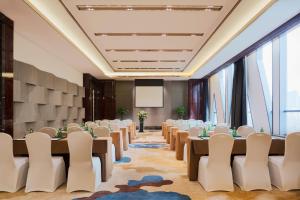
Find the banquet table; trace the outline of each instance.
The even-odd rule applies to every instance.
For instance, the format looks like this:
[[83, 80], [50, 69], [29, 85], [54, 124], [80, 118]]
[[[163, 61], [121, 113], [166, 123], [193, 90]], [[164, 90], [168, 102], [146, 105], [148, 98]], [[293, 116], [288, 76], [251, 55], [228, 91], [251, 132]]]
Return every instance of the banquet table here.
[[[97, 156], [100, 158], [101, 162], [101, 176], [103, 182], [108, 181], [109, 178], [112, 174], [113, 165], [112, 160], [112, 151], [111, 153], [112, 147], [112, 138], [110, 137], [98, 137], [93, 140], [93, 146], [92, 150], [93, 156]], [[69, 163], [69, 150], [68, 146], [67, 139], [58, 139], [54, 138], [52, 139], [51, 140], [51, 149], [52, 155], [59, 155], [63, 156], [65, 162], [66, 168], [67, 169], [68, 169]], [[15, 156], [28, 156], [28, 152], [26, 144], [25, 139], [14, 139], [13, 142], [13, 151]]]
[[[198, 179], [198, 171], [199, 161], [202, 155], [203, 156], [207, 156], [208, 154], [208, 141], [209, 137], [188, 137], [187, 140], [187, 165], [188, 163], [187, 170], [188, 176], [190, 181], [197, 181]], [[282, 155], [284, 154], [285, 144], [285, 138], [277, 137], [272, 137], [272, 141], [269, 153], [269, 155]], [[239, 138], [234, 138], [234, 143], [232, 151], [232, 156], [237, 155], [245, 155], [246, 153], [246, 138], [245, 138], [237, 137]]]

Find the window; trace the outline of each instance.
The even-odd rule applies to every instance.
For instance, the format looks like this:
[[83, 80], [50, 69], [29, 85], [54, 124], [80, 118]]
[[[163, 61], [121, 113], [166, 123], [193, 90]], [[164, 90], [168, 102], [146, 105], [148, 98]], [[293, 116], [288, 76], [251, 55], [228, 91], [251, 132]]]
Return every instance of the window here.
[[298, 26], [284, 34], [280, 38], [280, 53], [281, 81], [280, 100], [281, 104], [280, 113], [280, 134], [285, 135], [291, 132], [300, 131], [300, 69], [300, 61], [299, 57], [300, 47], [300, 26]]
[[272, 56], [272, 42], [269, 42], [258, 49], [257, 50], [257, 63], [260, 74], [261, 82], [263, 89], [265, 99], [266, 107], [268, 113], [268, 117], [271, 131], [272, 132], [272, 106], [272, 80], [273, 72], [272, 67], [273, 69]]

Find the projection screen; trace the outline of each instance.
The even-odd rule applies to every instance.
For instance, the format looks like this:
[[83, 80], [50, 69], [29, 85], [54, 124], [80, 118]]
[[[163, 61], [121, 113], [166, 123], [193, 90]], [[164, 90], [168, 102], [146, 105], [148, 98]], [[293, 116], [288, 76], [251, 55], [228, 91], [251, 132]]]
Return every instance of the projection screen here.
[[136, 86], [135, 95], [135, 103], [136, 107], [163, 107], [163, 86]]

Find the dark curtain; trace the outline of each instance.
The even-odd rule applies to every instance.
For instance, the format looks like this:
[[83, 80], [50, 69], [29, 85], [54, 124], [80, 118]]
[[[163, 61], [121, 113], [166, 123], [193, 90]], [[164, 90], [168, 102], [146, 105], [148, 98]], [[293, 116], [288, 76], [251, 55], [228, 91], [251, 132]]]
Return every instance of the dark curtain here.
[[245, 67], [245, 60], [246, 59], [242, 58], [241, 59], [235, 62], [234, 65], [234, 70], [233, 83], [232, 94], [231, 115], [231, 125], [232, 129], [233, 127], [238, 128], [239, 126], [246, 125], [247, 123], [247, 117], [246, 96], [246, 88]]
[[188, 115], [190, 119], [196, 119], [206, 121], [207, 117], [208, 99], [208, 79], [190, 79], [188, 82]]

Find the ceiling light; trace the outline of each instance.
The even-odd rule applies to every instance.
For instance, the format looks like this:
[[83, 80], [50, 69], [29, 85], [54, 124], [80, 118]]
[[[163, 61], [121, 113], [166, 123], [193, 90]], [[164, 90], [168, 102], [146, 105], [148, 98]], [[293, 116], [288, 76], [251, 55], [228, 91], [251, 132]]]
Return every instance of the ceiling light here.
[[127, 11], [132, 11], [134, 9], [132, 8], [127, 8]]

